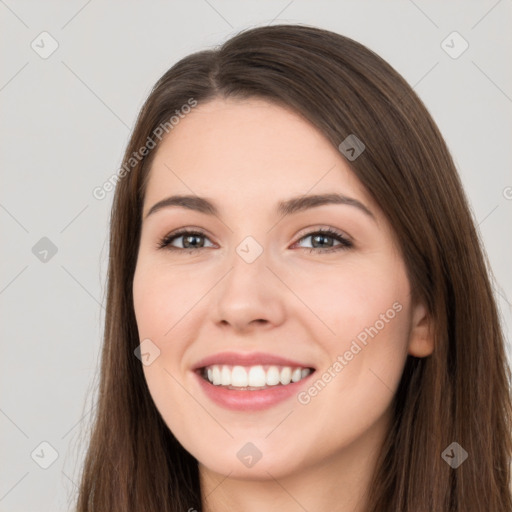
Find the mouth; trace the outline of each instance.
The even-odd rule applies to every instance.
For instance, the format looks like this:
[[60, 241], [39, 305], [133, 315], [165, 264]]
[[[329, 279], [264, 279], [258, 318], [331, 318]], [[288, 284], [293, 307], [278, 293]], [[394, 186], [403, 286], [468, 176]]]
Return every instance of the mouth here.
[[217, 405], [230, 410], [241, 412], [255, 412], [276, 406], [280, 403], [290, 401], [307, 383], [316, 369], [301, 360], [294, 360], [273, 354], [258, 352], [247, 353], [235, 352], [222, 352], [207, 357], [196, 363], [191, 369], [204, 396]]
[[314, 368], [301, 366], [261, 365], [244, 366], [240, 365], [216, 364], [202, 367], [196, 370], [199, 376], [207, 382], [217, 387], [237, 391], [260, 391], [280, 387], [284, 387], [299, 382], [307, 377], [315, 371]]

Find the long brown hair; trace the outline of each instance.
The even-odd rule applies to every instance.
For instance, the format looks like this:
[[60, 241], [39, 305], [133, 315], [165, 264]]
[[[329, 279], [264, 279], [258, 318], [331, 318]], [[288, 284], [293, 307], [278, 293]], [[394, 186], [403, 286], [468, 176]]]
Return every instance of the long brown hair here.
[[[408, 357], [394, 402], [394, 421], [380, 454], [368, 495], [367, 512], [497, 512], [512, 510], [510, 483], [511, 419], [510, 370], [506, 358], [503, 335], [489, 277], [490, 271], [457, 171], [442, 136], [425, 107], [409, 85], [388, 63], [363, 45], [335, 33], [304, 25], [273, 25], [244, 30], [218, 48], [202, 51], [183, 58], [159, 79], [141, 110], [124, 157], [125, 172], [119, 174], [112, 208], [106, 316], [98, 401], [79, 491], [78, 512], [154, 511], [202, 510], [197, 461], [180, 445], [163, 421], [150, 396], [139, 359], [133, 354], [140, 342], [133, 307], [132, 285], [140, 237], [142, 207], [146, 180], [157, 147], [138, 161], [130, 160], [164, 124], [171, 131], [169, 119], [193, 98], [200, 105], [217, 97], [262, 98], [293, 109], [314, 124], [336, 148], [348, 135], [355, 134], [367, 147], [357, 159], [347, 162], [390, 221], [404, 256], [414, 297], [426, 305], [434, 327], [435, 350], [427, 358]], [[455, 441], [468, 453], [468, 458], [456, 469], [443, 460], [442, 453]]]

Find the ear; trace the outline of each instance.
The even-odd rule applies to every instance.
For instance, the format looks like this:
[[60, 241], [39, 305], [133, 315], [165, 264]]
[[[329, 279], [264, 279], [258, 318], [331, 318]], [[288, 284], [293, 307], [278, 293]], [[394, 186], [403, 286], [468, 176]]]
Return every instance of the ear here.
[[420, 303], [413, 307], [411, 325], [408, 348], [408, 353], [413, 356], [422, 358], [431, 355], [434, 349], [433, 328], [431, 317], [423, 304]]

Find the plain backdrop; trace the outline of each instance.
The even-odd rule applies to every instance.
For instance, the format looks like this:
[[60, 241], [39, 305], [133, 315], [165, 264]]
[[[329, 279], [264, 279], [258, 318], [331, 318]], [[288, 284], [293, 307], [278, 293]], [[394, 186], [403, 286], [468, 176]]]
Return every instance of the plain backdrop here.
[[512, 2], [508, 0], [450, 2], [418, 0], [376, 1], [313, 1], [297, 0], [263, 1], [192, 0], [186, 1], [107, 1], [103, 0], [33, 1], [0, 0], [1, 65], [0, 72], [0, 116], [1, 163], [0, 215], [2, 242], [0, 285], [1, 328], [0, 399], [0, 512], [71, 511], [85, 446], [86, 429], [91, 416], [104, 320], [105, 280], [108, 255], [108, 223], [113, 193], [99, 201], [91, 192], [117, 171], [136, 116], [155, 81], [184, 55], [222, 43], [243, 28], [260, 25], [298, 22], [325, 28], [353, 38], [377, 52], [406, 78], [430, 110], [449, 146], [467, 192], [494, 273], [496, 293], [507, 337], [510, 342], [512, 289], [512, 178], [511, 171], [512, 155]]

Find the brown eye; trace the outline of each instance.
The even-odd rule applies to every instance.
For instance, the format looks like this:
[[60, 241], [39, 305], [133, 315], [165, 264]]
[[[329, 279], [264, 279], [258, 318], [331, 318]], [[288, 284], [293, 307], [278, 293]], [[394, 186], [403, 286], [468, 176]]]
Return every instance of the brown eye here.
[[[182, 230], [166, 236], [158, 243], [158, 249], [166, 248], [170, 250], [183, 250], [192, 251], [205, 248], [204, 240], [207, 239], [206, 235], [198, 231]], [[171, 244], [175, 241], [181, 239], [183, 247], [177, 247]]]
[[[330, 228], [328, 229], [323, 229], [312, 232], [302, 237], [299, 241], [310, 238], [312, 246], [311, 248], [303, 247], [310, 252], [317, 250], [321, 252], [329, 252], [347, 249], [353, 247], [353, 243], [349, 240], [341, 233]], [[339, 242], [335, 246], [335, 241]]]

